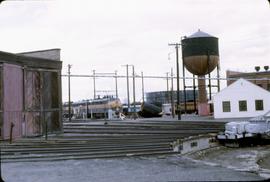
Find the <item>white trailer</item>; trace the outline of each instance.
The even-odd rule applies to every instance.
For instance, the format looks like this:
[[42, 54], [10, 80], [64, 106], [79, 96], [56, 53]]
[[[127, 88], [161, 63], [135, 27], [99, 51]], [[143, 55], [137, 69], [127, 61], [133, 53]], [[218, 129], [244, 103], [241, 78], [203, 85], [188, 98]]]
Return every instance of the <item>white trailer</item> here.
[[237, 122], [237, 121], [230, 122], [225, 125], [225, 132], [221, 133], [217, 135], [217, 139], [222, 143], [238, 143], [253, 144], [260, 143], [263, 141], [267, 141], [267, 143], [270, 142], [270, 118], [267, 118], [267, 115], [270, 114], [270, 110], [268, 112], [261, 116], [259, 116], [255, 118], [253, 118], [248, 121]]

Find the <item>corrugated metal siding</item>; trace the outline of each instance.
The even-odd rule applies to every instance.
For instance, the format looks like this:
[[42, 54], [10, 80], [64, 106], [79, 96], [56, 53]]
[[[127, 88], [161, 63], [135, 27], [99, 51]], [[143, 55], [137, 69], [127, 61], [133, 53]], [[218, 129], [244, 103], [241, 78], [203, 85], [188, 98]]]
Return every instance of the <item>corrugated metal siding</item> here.
[[14, 124], [13, 133], [13, 138], [20, 138], [22, 135], [22, 121], [23, 99], [23, 75], [22, 68], [19, 66], [8, 64], [3, 64], [3, 68], [4, 92], [4, 101], [3, 105], [4, 111], [3, 136], [4, 140], [10, 138], [10, 134], [11, 122], [15, 123]]
[[0, 64], [0, 139], [2, 138], [2, 134], [3, 130], [2, 132], [3, 118], [3, 113], [2, 115], [3, 109], [3, 75], [2, 75], [3, 73], [2, 64]]

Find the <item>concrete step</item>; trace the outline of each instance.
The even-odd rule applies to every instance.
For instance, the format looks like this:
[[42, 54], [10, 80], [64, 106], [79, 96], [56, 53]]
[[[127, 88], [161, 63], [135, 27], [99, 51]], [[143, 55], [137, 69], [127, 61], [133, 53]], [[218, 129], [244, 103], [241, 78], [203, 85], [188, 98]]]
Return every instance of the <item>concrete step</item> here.
[[6, 149], [2, 149], [2, 153], [1, 151], [2, 156], [7, 155], [23, 154], [42, 153], [51, 153], [64, 152], [83, 151], [97, 151], [111, 149], [109, 150], [114, 150], [126, 148], [135, 148], [133, 149], [140, 148], [150, 148], [161, 147], [165, 147], [169, 148], [171, 146], [167, 143], [157, 143], [155, 144], [132, 144], [126, 145], [122, 144], [116, 145], [108, 145], [84, 146], [76, 146], [76, 147], [72, 145], [73, 146], [60, 147], [50, 148], [50, 146], [45, 147], [41, 148], [42, 147], [36, 148], [31, 147], [25, 148], [14, 148], [16, 147]]
[[176, 152], [164, 150], [160, 150], [162, 151], [157, 151], [139, 152], [120, 153], [101, 154], [99, 155], [88, 155], [70, 156], [65, 156], [54, 158], [46, 157], [48, 158], [36, 158], [18, 159], [7, 159], [3, 162], [8, 163], [13, 162], [11, 163], [20, 162], [46, 162], [51, 161], [70, 160], [80, 160], [89, 159], [108, 158], [127, 157], [144, 156], [148, 156], [159, 155], [157, 156], [164, 155], [171, 155], [176, 154]]
[[125, 156], [149, 154], [156, 154], [161, 152], [164, 153], [171, 153], [172, 150], [169, 148], [160, 147], [158, 147], [153, 148], [143, 148], [131, 149], [123, 148], [116, 150], [110, 150], [104, 151], [106, 150], [100, 151], [86, 151], [71, 153], [65, 153], [67, 152], [60, 153], [54, 154], [56, 153], [46, 154], [33, 154], [35, 153], [28, 155], [24, 154], [20, 155], [9, 155], [7, 156], [3, 155], [2, 160], [2, 162], [8, 162], [29, 161], [48, 161], [65, 160], [69, 159], [96, 158], [102, 158], [107, 157], [120, 156], [124, 157]]
[[158, 155], [173, 154], [170, 143], [178, 139], [206, 133], [216, 133], [224, 129], [224, 123], [179, 121], [138, 121], [131, 120], [127, 121], [106, 121], [107, 125], [104, 125], [104, 121], [98, 121], [94, 122], [88, 121], [73, 121], [70, 123], [64, 122], [64, 130], [63, 134], [49, 135], [46, 141], [44, 137], [34, 138], [24, 138], [12, 144], [5, 143], [1, 143], [2, 155], [3, 162], [15, 162], [38, 161], [50, 161], [76, 159], [87, 159], [96, 158], [119, 157], [149, 155]]

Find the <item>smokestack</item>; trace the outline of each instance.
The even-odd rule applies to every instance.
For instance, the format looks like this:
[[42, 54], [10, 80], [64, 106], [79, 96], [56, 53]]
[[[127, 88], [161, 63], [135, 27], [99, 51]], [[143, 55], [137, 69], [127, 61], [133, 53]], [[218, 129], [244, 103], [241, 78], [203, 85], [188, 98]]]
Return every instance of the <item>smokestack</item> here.
[[255, 69], [258, 73], [260, 70], [260, 66], [255, 66]]
[[268, 71], [269, 67], [270, 66], [264, 66], [265, 71]]

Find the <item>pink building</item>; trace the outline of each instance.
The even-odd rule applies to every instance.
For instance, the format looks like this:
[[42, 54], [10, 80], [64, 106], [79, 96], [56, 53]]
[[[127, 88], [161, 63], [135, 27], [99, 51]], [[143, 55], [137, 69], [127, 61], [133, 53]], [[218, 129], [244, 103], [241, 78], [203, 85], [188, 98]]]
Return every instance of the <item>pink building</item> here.
[[12, 129], [12, 138], [15, 139], [25, 137], [44, 135], [46, 133], [51, 133], [60, 132], [62, 129], [62, 120], [61, 107], [62, 103], [61, 92], [61, 75], [62, 63], [60, 60], [60, 49], [51, 49], [49, 50], [39, 51], [15, 54], [0, 51], [0, 128], [0, 138], [5, 140], [10, 138]]

